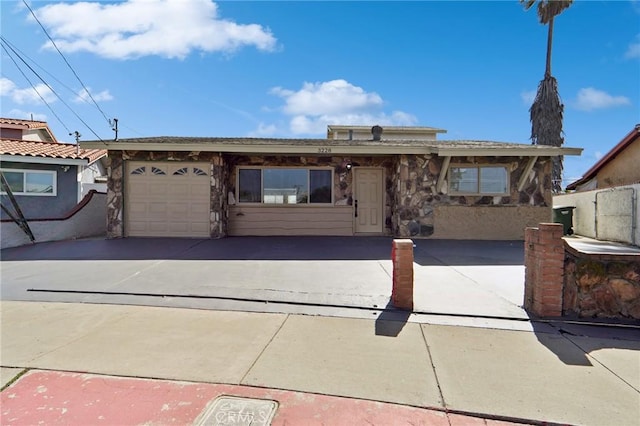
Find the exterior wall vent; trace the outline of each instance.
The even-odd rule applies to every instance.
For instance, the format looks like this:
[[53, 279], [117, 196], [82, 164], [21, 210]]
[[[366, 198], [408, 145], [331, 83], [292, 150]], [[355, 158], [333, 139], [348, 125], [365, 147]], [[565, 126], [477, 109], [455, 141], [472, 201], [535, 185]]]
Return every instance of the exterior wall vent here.
[[383, 132], [383, 128], [381, 126], [377, 125], [376, 125], [372, 127], [371, 132], [373, 136], [373, 140], [376, 141], [380, 141]]

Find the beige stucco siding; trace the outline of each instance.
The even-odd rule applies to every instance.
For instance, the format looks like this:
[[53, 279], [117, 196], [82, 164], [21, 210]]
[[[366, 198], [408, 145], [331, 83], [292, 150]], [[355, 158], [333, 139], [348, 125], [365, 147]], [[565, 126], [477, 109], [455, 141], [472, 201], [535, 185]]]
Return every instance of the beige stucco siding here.
[[536, 226], [540, 223], [551, 222], [551, 207], [525, 206], [472, 206], [444, 205], [434, 207], [434, 233], [432, 238], [441, 239], [467, 239], [490, 240], [524, 240], [524, 228], [531, 226]]
[[612, 160], [599, 171], [597, 175], [597, 188], [605, 188], [640, 183], [640, 138], [637, 139], [626, 147], [623, 153]]

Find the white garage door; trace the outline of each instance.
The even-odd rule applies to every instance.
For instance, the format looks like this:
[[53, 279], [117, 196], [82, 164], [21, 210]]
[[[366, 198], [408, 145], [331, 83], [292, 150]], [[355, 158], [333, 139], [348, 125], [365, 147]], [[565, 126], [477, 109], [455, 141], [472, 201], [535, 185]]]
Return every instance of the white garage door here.
[[126, 174], [125, 231], [128, 236], [210, 237], [209, 215], [210, 211], [210, 168], [208, 163], [164, 162], [127, 162]]

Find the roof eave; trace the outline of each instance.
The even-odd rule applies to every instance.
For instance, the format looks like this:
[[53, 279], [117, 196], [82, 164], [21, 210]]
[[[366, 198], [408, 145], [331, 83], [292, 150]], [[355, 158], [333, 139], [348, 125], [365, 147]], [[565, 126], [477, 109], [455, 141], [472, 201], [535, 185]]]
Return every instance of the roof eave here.
[[20, 155], [1, 154], [0, 157], [0, 161], [5, 162], [27, 163], [40, 164], [65, 165], [88, 165], [98, 160], [90, 161], [87, 159], [74, 159], [68, 158], [46, 157], [42, 156]]

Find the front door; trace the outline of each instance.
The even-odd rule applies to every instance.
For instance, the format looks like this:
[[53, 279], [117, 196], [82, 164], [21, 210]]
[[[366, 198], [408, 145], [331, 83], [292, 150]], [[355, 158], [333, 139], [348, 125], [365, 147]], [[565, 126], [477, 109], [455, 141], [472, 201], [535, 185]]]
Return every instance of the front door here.
[[354, 193], [354, 201], [355, 233], [383, 233], [383, 169], [373, 168], [356, 168], [354, 170], [354, 178], [355, 182]]

